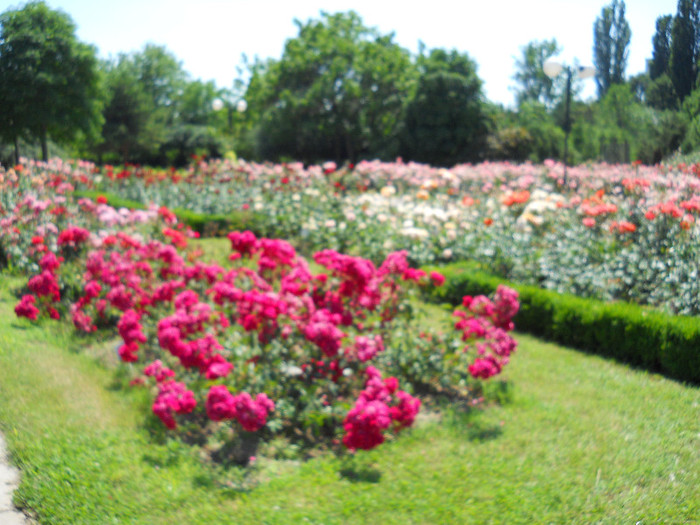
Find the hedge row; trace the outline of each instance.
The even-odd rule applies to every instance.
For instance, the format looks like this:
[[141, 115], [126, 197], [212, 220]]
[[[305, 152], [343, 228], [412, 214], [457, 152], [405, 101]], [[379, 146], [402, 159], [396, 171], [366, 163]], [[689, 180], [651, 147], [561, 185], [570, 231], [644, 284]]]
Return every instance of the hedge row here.
[[585, 351], [602, 355], [645, 369], [659, 372], [669, 377], [694, 383], [700, 383], [700, 318], [675, 316], [628, 303], [616, 302], [610, 303], [558, 293], [533, 286], [513, 284], [489, 274], [468, 263], [458, 263], [428, 270], [438, 269], [446, 278], [445, 285], [430, 292], [429, 299], [438, 302], [447, 302], [453, 305], [460, 304], [464, 295], [490, 294], [501, 284], [506, 284], [519, 292], [521, 307], [514, 321], [518, 330]]
[[[205, 237], [211, 237], [222, 236], [233, 230], [251, 230], [259, 234], [257, 224], [261, 223], [254, 212], [235, 211], [227, 215], [197, 213], [185, 209], [172, 209], [171, 211], [177, 216], [179, 221], [185, 224]], [[114, 194], [91, 190], [81, 190], [73, 193], [78, 198], [83, 197], [95, 200], [100, 196], [105, 196], [108, 204], [114, 208], [147, 209], [146, 205], [140, 202], [126, 199]]]
[[[471, 262], [462, 262], [437, 268], [426, 268], [426, 270], [439, 270], [447, 279], [441, 288], [433, 288], [429, 299], [436, 302], [448, 302], [453, 305], [460, 304], [464, 295], [487, 295], [493, 292], [499, 284], [505, 284], [519, 291], [521, 307], [515, 319], [518, 330], [585, 351], [606, 356], [674, 378], [700, 384], [700, 318], [675, 316], [621, 302], [609, 303], [558, 293], [532, 286], [513, 284], [487, 273]], [[258, 234], [270, 234], [261, 230], [262, 223], [256, 214], [249, 212], [233, 212], [228, 215], [208, 215], [181, 209], [173, 209], [179, 220], [204, 236], [221, 236], [233, 230], [250, 230]], [[145, 204], [97, 191], [78, 191], [76, 196], [94, 199], [103, 194], [110, 205], [117, 208], [146, 209]]]

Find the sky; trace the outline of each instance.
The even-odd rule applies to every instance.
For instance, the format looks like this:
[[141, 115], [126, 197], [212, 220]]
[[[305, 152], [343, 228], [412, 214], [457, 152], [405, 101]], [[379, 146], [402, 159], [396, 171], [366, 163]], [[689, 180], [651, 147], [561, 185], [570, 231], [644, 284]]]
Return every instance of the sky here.
[[[576, 59], [582, 65], [593, 65], [593, 26], [603, 7], [610, 4], [611, 0], [431, 0], [424, 2], [313, 0], [274, 1], [254, 0], [45, 0], [49, 6], [69, 14], [77, 26], [77, 35], [80, 40], [97, 46], [100, 58], [116, 57], [121, 52], [139, 51], [147, 43], [163, 45], [176, 56], [193, 79], [214, 80], [218, 87], [231, 87], [243, 54], [251, 58], [281, 58], [286, 40], [299, 34], [294, 19], [305, 21], [318, 18], [321, 12], [357, 11], [366, 26], [375, 27], [383, 34], [395, 33], [394, 41], [415, 54], [420, 40], [429, 48], [445, 48], [465, 52], [477, 63], [479, 76], [484, 82], [484, 92], [489, 100], [510, 106], [514, 104], [514, 83], [515, 60], [522, 55], [521, 48], [532, 41], [555, 38], [563, 51], [558, 58], [565, 64], [572, 64]], [[676, 13], [677, 0], [626, 0], [626, 18], [632, 31], [627, 70], [628, 76], [644, 71], [652, 52], [651, 42], [657, 16]], [[582, 99], [595, 97], [595, 81], [590, 79], [583, 82]], [[0, 12], [24, 5], [24, 1], [0, 0]]]

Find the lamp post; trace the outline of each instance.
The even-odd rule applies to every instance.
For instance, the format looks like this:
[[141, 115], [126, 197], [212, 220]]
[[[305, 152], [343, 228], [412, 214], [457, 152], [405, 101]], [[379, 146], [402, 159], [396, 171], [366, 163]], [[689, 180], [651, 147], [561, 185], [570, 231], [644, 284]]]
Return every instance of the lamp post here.
[[242, 98], [235, 99], [229, 91], [223, 91], [218, 99], [217, 97], [212, 103], [212, 109], [215, 111], [219, 111], [225, 107], [227, 108], [228, 128], [229, 133], [232, 133], [233, 129], [233, 111], [234, 109], [240, 114], [244, 113], [247, 109], [247, 102]]
[[564, 126], [565, 136], [563, 160], [564, 166], [564, 183], [566, 183], [566, 174], [568, 162], [568, 139], [571, 128], [571, 119], [570, 112], [571, 92], [572, 74], [575, 72], [578, 78], [584, 79], [593, 77], [597, 71], [592, 67], [578, 66], [574, 68], [550, 59], [543, 63], [543, 71], [549, 78], [554, 79], [565, 70], [566, 74], [566, 86], [565, 115]]

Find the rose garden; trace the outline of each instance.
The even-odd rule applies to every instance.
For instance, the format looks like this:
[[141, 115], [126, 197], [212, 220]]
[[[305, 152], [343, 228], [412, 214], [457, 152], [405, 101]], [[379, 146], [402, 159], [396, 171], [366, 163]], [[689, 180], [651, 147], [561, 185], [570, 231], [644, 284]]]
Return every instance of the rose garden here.
[[[148, 169], [132, 166], [98, 168], [89, 162], [24, 162], [1, 172], [0, 258], [17, 321], [11, 321], [9, 330], [26, 330], [30, 324], [64, 333], [66, 344], [112, 377], [112, 393], [132, 400], [149, 447], [172, 449], [194, 459], [212, 491], [257, 492], [274, 474], [275, 465], [336, 461], [340, 479], [372, 479], [383, 474], [367, 451], [398, 446], [420, 428], [437, 428], [456, 418], [465, 424], [509, 404], [510, 391], [519, 387], [506, 373], [521, 357], [512, 330], [520, 328], [542, 335], [532, 317], [547, 325], [546, 336], [594, 353], [610, 354], [590, 336], [568, 341], [565, 334], [602, 332], [589, 318], [603, 307], [609, 322], [603, 337], [632, 340], [641, 320], [648, 348], [640, 343], [628, 354], [611, 354], [616, 360], [685, 381], [697, 416], [697, 383], [700, 377], [697, 271], [699, 198], [696, 166], [587, 165], [563, 171], [563, 165], [490, 163], [439, 169], [420, 164], [365, 162], [354, 165], [261, 164], [197, 159], [185, 170]], [[576, 319], [555, 317], [565, 309], [553, 297], [579, 301]], [[554, 313], [551, 321], [538, 308]]]

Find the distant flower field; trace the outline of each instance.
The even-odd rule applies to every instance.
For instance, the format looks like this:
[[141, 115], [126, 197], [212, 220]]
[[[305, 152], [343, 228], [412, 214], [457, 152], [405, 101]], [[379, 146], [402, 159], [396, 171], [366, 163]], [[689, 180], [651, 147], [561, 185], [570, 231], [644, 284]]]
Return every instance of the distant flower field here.
[[[169, 430], [183, 425], [188, 435], [232, 447], [235, 461], [246, 465], [259, 437], [282, 436], [351, 449], [371, 449], [412, 424], [422, 405], [417, 390], [478, 400], [481, 382], [500, 373], [517, 347], [509, 333], [519, 306], [516, 292], [502, 286], [493, 297], [467, 297], [456, 311], [453, 335], [415, 330], [410, 299], [416, 287], [441, 286], [445, 277], [417, 269], [421, 264], [473, 260], [492, 272], [511, 279], [584, 296], [635, 301], [686, 314], [698, 314], [698, 216], [700, 209], [698, 166], [655, 167], [594, 165], [565, 169], [556, 163], [514, 165], [505, 163], [437, 169], [417, 164], [365, 162], [350, 166], [201, 161], [182, 171], [106, 166], [55, 160], [48, 164], [28, 162], [0, 171], [0, 266], [28, 276], [27, 285], [14, 310], [18, 317], [68, 319], [82, 333], [106, 330], [120, 338], [116, 353], [129, 367], [132, 385], [152, 391], [153, 412]], [[180, 221], [173, 210], [244, 217], [253, 231], [218, 232], [232, 244], [228, 264], [204, 262], [190, 241], [199, 235]], [[144, 209], [113, 208], [110, 198], [142, 202]], [[78, 191], [93, 191], [94, 199], [79, 196]]]
[[[187, 171], [155, 170], [134, 167], [97, 169], [88, 163], [56, 164], [46, 169], [29, 163], [0, 174], [4, 188], [1, 204], [6, 211], [1, 223], [4, 252], [25, 251], [33, 234], [40, 234], [57, 221], [71, 222], [62, 213], [62, 200], [72, 189], [91, 188], [148, 204], [215, 214], [244, 212], [255, 215], [254, 228], [265, 235], [287, 239], [306, 253], [328, 248], [369, 258], [379, 264], [392, 250], [405, 249], [411, 262], [418, 265], [467, 259], [477, 261], [489, 270], [511, 280], [605, 300], [628, 300], [694, 316], [700, 312], [698, 276], [698, 215], [700, 211], [699, 166], [584, 165], [568, 169], [565, 176], [563, 166], [549, 161], [543, 165], [496, 163], [457, 166], [449, 170], [417, 164], [366, 162], [339, 168], [332, 163], [305, 168], [302, 164], [259, 164], [243, 162], [214, 161], [194, 163]], [[25, 203], [25, 206], [49, 206], [52, 220], [38, 230], [20, 235], [13, 230], [22, 220], [12, 216], [20, 189], [25, 199], [45, 196], [42, 204]], [[147, 211], [132, 216], [124, 210], [106, 212], [110, 221], [142, 220]]]

